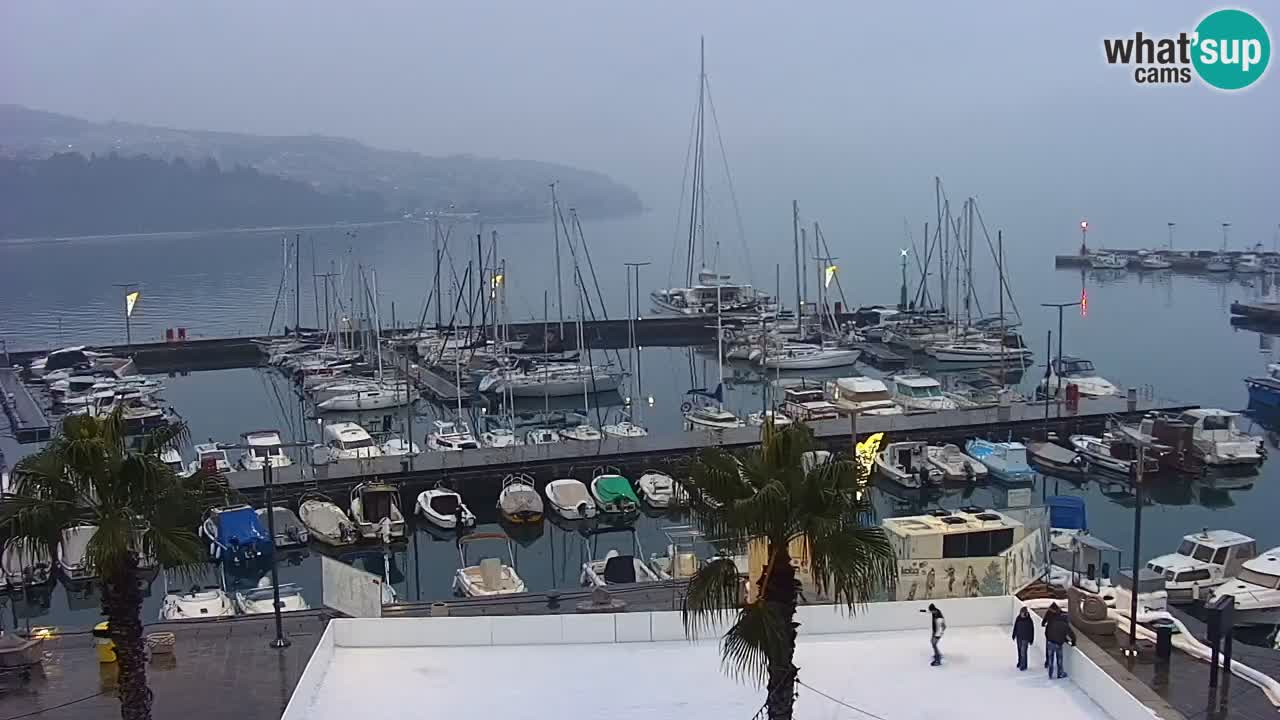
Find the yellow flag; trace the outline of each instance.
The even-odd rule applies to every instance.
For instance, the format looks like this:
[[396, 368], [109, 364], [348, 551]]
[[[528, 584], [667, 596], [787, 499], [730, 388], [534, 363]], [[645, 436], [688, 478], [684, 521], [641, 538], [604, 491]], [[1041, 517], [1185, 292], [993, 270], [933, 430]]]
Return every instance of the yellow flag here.
[[855, 454], [858, 464], [864, 478], [869, 477], [874, 469], [874, 460], [884, 437], [884, 432], [879, 432], [871, 435], [857, 444]]
[[838, 269], [837, 265], [831, 265], [825, 268], [825, 281], [824, 286], [829, 287]]
[[133, 291], [126, 294], [126, 315], [131, 317], [134, 308], [140, 297], [140, 291]]

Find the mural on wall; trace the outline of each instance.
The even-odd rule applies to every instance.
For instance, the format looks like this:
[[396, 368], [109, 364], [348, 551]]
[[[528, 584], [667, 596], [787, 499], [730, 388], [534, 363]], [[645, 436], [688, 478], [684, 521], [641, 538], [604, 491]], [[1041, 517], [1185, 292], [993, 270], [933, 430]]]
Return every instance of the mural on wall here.
[[995, 596], [1013, 594], [1043, 575], [1047, 569], [1047, 560], [1042, 531], [1037, 528], [999, 557], [900, 560], [896, 600], [924, 600]]

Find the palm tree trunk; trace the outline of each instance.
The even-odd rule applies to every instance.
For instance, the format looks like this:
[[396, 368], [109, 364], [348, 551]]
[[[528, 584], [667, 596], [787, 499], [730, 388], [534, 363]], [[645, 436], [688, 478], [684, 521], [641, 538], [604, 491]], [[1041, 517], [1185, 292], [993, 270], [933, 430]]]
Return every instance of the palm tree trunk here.
[[109, 573], [103, 573], [102, 608], [108, 620], [112, 639], [115, 644], [117, 659], [119, 697], [122, 720], [151, 720], [152, 696], [147, 684], [145, 651], [143, 646], [141, 613], [143, 598], [138, 576], [137, 556], [130, 554], [126, 562]]
[[799, 585], [786, 543], [770, 547], [769, 556], [773, 561], [765, 570], [762, 580], [762, 595], [765, 603], [787, 622], [785, 656], [771, 659], [768, 671], [768, 689], [767, 712], [770, 720], [791, 720], [794, 706], [797, 669], [794, 664], [795, 645], [798, 625], [795, 621]]

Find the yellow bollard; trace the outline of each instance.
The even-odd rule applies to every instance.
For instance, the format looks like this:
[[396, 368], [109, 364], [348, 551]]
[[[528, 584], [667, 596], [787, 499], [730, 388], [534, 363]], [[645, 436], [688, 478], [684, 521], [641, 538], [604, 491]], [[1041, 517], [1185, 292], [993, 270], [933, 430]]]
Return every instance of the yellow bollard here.
[[102, 664], [116, 663], [117, 659], [114, 641], [110, 638], [109, 625], [107, 621], [96, 624], [92, 633], [95, 640], [95, 649], [98, 661]]

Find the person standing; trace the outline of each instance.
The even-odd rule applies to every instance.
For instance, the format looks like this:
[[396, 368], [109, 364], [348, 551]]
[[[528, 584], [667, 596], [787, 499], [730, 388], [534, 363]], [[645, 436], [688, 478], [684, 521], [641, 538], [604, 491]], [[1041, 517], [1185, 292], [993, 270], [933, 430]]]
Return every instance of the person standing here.
[[1027, 671], [1028, 655], [1028, 647], [1034, 643], [1035, 625], [1027, 608], [1022, 607], [1014, 623], [1012, 637], [1016, 644], [1017, 650], [1017, 666], [1020, 671]]
[[1067, 614], [1059, 611], [1048, 624], [1045, 630], [1045, 638], [1049, 656], [1048, 675], [1050, 679], [1054, 679], [1056, 670], [1056, 678], [1067, 678], [1063, 665], [1063, 645], [1069, 641], [1072, 646], [1076, 646], [1076, 638]]
[[[1062, 611], [1056, 603], [1052, 603], [1046, 611], [1041, 624], [1041, 628], [1047, 628], [1053, 618]], [[1050, 651], [1046, 642], [1044, 667], [1048, 669], [1050, 660]]]
[[933, 655], [931, 666], [940, 666], [942, 662], [942, 655], [939, 648], [939, 643], [946, 629], [946, 622], [942, 612], [934, 604], [930, 604], [927, 609], [920, 612], [929, 612], [931, 616], [931, 644]]

